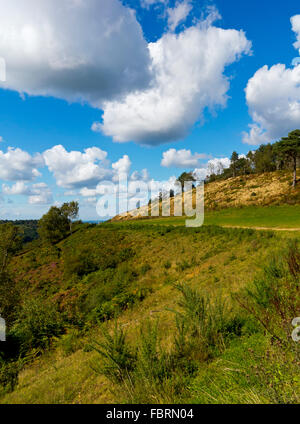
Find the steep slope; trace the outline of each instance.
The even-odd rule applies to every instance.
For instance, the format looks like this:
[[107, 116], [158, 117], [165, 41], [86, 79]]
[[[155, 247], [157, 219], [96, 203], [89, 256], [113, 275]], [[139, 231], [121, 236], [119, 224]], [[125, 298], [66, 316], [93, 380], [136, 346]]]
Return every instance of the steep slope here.
[[[14, 332], [28, 338], [28, 328], [33, 331], [37, 348], [28, 351], [24, 367], [19, 376], [19, 383], [12, 393], [1, 394], [0, 403], [33, 403], [184, 402], [197, 402], [212, 403], [214, 398], [222, 402], [254, 403], [272, 403], [276, 401], [269, 385], [268, 375], [247, 381], [243, 375], [252, 374], [252, 366], [262, 363], [267, 348], [273, 353], [269, 339], [248, 314], [243, 314], [231, 295], [240, 292], [266, 263], [272, 249], [280, 250], [286, 246], [285, 236], [273, 233], [205, 227], [197, 229], [152, 226], [117, 224], [84, 225], [74, 234], [54, 248], [37, 247], [14, 260], [13, 264], [22, 292], [22, 304], [28, 305], [28, 300], [35, 308], [26, 308], [26, 318], [18, 324]], [[228, 305], [223, 346], [215, 346], [208, 352], [200, 350], [201, 342], [189, 346], [165, 365], [159, 358], [162, 353], [155, 353], [152, 358], [143, 357], [145, 369], [136, 371], [134, 387], [128, 390], [128, 386], [104, 376], [105, 364], [104, 358], [91, 348], [97, 342], [103, 343], [105, 328], [113, 335], [116, 318], [132, 349], [141, 349], [143, 333], [150, 348], [171, 352], [177, 347], [180, 335], [174, 312], [184, 307], [180, 293], [174, 285], [183, 283], [218, 302], [220, 296]], [[49, 324], [43, 319], [48, 310], [48, 302], [58, 308], [62, 323], [59, 334], [52, 334], [54, 321]], [[286, 392], [296, 371], [292, 369], [286, 373], [283, 388], [276, 387], [276, 393], [285, 394], [291, 402], [295, 399]], [[170, 373], [154, 384], [155, 374], [148, 375], [147, 361], [154, 361], [149, 370], [168, 369], [173, 363]], [[269, 365], [281, 372], [287, 361], [276, 353]], [[147, 329], [149, 322], [158, 331], [157, 336]], [[217, 323], [222, 318], [219, 311], [214, 319]], [[157, 337], [157, 344], [153, 346], [153, 338]]]
[[[278, 171], [276, 172], [268, 173], [257, 175], [250, 175], [218, 181], [212, 182], [205, 185], [205, 207], [206, 211], [220, 209], [250, 206], [265, 206], [291, 204], [300, 204], [300, 184], [294, 189], [291, 184], [291, 173], [286, 171]], [[127, 213], [123, 213], [112, 219], [115, 221], [143, 217], [151, 214], [151, 210], [149, 206], [145, 206]], [[173, 209], [173, 202], [182, 203], [182, 196], [176, 196], [175, 199], [171, 199], [171, 217]], [[193, 193], [189, 192], [184, 195], [190, 199]], [[162, 203], [168, 203], [164, 199]]]

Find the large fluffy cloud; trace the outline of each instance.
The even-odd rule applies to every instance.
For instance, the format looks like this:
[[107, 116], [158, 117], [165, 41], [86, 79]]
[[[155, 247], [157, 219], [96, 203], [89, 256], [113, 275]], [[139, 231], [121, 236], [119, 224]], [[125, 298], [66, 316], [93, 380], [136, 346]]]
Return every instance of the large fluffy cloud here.
[[0, 150], [0, 179], [6, 181], [16, 181], [20, 180], [25, 181], [29, 181], [33, 180], [40, 175], [38, 168], [44, 164], [42, 156], [38, 154], [39, 155], [32, 156], [28, 153], [19, 148], [15, 148], [9, 147], [6, 153]]
[[108, 169], [107, 159], [107, 153], [96, 147], [85, 149], [83, 153], [79, 151], [74, 151], [68, 152], [63, 146], [58, 145], [44, 152], [43, 155], [45, 162], [49, 169], [54, 175], [58, 186], [70, 189], [84, 187], [95, 186], [100, 180], [111, 177], [112, 171]]
[[103, 123], [94, 128], [101, 129], [107, 135], [112, 137], [117, 142], [134, 141], [141, 144], [152, 145], [178, 140], [184, 138], [195, 123], [201, 119], [205, 108], [213, 109], [217, 106], [225, 107], [227, 99], [227, 92], [230, 86], [228, 77], [224, 73], [226, 66], [238, 60], [242, 54], [250, 52], [251, 44], [247, 39], [242, 31], [226, 30], [211, 26], [211, 15], [207, 21], [185, 30], [178, 35], [167, 33], [159, 41], [149, 44], [149, 49], [152, 60], [152, 71], [155, 76], [150, 88], [129, 94], [124, 100], [106, 102], [104, 106]]
[[34, 95], [49, 95], [73, 101], [86, 101], [97, 107], [101, 106], [103, 99], [111, 99], [147, 85], [149, 81], [149, 52], [140, 27], [132, 10], [123, 6], [121, 0], [9, 0], [0, 0], [0, 56], [6, 59], [7, 71], [7, 81], [0, 86]]
[[[300, 66], [297, 61], [294, 61], [296, 67], [288, 68], [283, 64], [277, 64], [271, 67], [265, 66], [258, 70], [253, 77], [249, 80], [246, 90], [246, 96], [249, 112], [253, 120], [248, 133], [244, 133], [243, 140], [246, 144], [257, 145], [268, 142], [275, 141], [285, 135], [290, 131], [300, 127]], [[291, 19], [293, 29], [297, 35], [297, 42], [293, 45], [300, 50], [300, 14]]]
[[199, 160], [207, 158], [207, 155], [198, 153], [192, 154], [191, 150], [184, 149], [178, 150], [174, 149], [170, 149], [163, 153], [163, 158], [161, 162], [161, 166], [169, 168], [173, 167], [180, 168], [196, 168], [199, 164]]

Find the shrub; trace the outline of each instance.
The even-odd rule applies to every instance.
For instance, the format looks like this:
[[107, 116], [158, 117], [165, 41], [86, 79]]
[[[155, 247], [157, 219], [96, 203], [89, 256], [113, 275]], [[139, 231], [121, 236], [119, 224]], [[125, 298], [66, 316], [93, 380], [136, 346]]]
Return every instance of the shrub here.
[[12, 335], [19, 340], [21, 353], [25, 353], [32, 349], [44, 349], [49, 347], [52, 338], [60, 335], [63, 333], [64, 329], [62, 317], [57, 310], [54, 304], [46, 300], [36, 298], [36, 299], [25, 301], [17, 320], [11, 331]]
[[136, 366], [136, 353], [131, 349], [126, 340], [126, 335], [122, 328], [118, 327], [116, 322], [112, 336], [104, 327], [102, 328], [103, 342], [98, 342], [94, 341], [92, 344], [93, 349], [101, 355], [104, 360], [104, 363], [100, 365], [97, 361], [92, 364], [93, 369], [98, 373], [103, 374], [114, 383], [124, 382]]
[[97, 320], [104, 321], [108, 320], [118, 315], [120, 312], [125, 310], [132, 306], [138, 301], [142, 301], [147, 295], [150, 289], [141, 289], [139, 290], [127, 291], [120, 293], [114, 297], [109, 301], [103, 303], [93, 311], [92, 315], [94, 315]]
[[[201, 294], [198, 290], [182, 284], [178, 284], [174, 287], [179, 290], [182, 296], [178, 304], [183, 312], [176, 312], [177, 316], [177, 330], [185, 329], [185, 339], [181, 333], [182, 345], [186, 350], [192, 352], [193, 355], [196, 350], [199, 359], [207, 359], [212, 355], [219, 351], [223, 350], [225, 346], [225, 338], [228, 333], [228, 328], [230, 317], [230, 313], [224, 301], [218, 299], [214, 302], [208, 297]], [[195, 348], [196, 344], [198, 347], [197, 351]]]
[[118, 262], [123, 262], [127, 261], [131, 259], [135, 256], [135, 251], [131, 248], [125, 248], [121, 250], [118, 255]]
[[4, 361], [4, 360], [0, 358], [0, 394], [4, 394], [8, 393], [13, 392], [18, 383], [18, 378], [19, 372], [21, 368], [21, 364], [20, 361]]
[[145, 275], [147, 272], [151, 270], [151, 266], [147, 263], [145, 264], [143, 264], [140, 269], [140, 271], [141, 275]]
[[68, 333], [62, 336], [58, 341], [58, 345], [62, 350], [66, 356], [67, 356], [75, 352], [82, 347], [82, 343], [80, 339], [81, 335], [80, 331], [76, 329], [71, 329]]
[[273, 256], [264, 268], [261, 274], [243, 291], [235, 297], [240, 306], [254, 316], [267, 331], [271, 335], [280, 342], [290, 341], [290, 331], [291, 321], [298, 316], [300, 307], [299, 289], [300, 279], [300, 255], [297, 242], [293, 241], [288, 247], [286, 252]]
[[172, 265], [170, 261], [166, 261], [164, 264], [164, 268], [167, 270], [171, 268]]
[[64, 262], [64, 270], [65, 278], [70, 278], [74, 275], [78, 275], [79, 277], [83, 277], [83, 276], [91, 273], [97, 271], [99, 267], [96, 262], [96, 259], [94, 255], [94, 252], [88, 249], [83, 250], [79, 249], [79, 250], [73, 251], [69, 250], [64, 252], [63, 258]]

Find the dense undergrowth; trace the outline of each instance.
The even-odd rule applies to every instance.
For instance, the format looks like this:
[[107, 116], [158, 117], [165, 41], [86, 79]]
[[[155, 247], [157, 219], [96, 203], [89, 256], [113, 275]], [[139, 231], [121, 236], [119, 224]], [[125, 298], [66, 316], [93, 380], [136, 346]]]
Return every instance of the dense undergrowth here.
[[13, 297], [15, 306], [9, 324], [7, 342], [2, 349], [0, 369], [0, 402], [5, 403], [85, 403], [89, 402], [170, 403], [184, 402], [205, 403], [299, 403], [299, 345], [291, 339], [292, 328], [291, 322], [300, 312], [299, 284], [300, 272], [300, 255], [296, 237], [289, 241], [284, 236], [244, 229], [227, 229], [211, 226], [195, 229], [129, 224], [80, 225], [70, 237], [52, 247], [43, 246], [37, 241], [24, 253], [14, 258], [9, 271], [14, 283]]

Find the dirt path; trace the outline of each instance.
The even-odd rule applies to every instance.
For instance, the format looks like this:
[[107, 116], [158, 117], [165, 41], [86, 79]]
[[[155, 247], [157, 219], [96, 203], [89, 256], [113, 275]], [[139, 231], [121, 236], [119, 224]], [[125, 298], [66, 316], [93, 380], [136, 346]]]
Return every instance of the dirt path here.
[[285, 228], [267, 227], [256, 227], [242, 226], [238, 226], [220, 225], [224, 228], [228, 228], [247, 229], [252, 229], [260, 231], [287, 231], [289, 232], [300, 231], [300, 228]]

